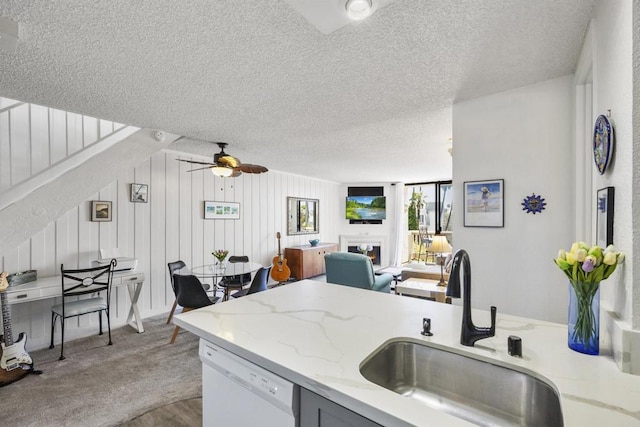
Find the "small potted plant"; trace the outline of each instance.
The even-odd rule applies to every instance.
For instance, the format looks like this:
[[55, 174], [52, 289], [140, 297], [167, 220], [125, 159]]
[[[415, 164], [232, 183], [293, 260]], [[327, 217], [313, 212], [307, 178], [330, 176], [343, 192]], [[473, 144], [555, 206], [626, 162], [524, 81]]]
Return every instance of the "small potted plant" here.
[[224, 266], [224, 262], [229, 252], [228, 250], [220, 250], [220, 249], [213, 252], [212, 251], [212, 255], [217, 259], [218, 263], [221, 267]]

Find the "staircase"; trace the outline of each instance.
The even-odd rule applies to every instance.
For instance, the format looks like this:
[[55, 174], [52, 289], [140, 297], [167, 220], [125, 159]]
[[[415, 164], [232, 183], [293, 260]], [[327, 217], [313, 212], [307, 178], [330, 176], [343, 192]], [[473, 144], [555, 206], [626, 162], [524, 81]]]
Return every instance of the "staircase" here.
[[116, 179], [177, 139], [178, 135], [166, 135], [162, 138], [157, 138], [155, 130], [143, 129], [0, 97], [0, 225], [0, 256], [18, 245]]

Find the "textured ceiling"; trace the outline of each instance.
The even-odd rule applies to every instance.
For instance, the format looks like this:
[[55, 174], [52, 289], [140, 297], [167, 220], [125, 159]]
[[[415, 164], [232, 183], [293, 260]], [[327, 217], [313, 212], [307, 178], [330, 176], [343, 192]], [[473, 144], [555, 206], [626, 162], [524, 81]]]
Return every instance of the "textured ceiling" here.
[[[0, 15], [20, 23], [20, 40], [16, 53], [0, 52], [0, 95], [141, 127], [155, 128], [196, 139], [229, 142], [227, 152], [247, 163], [262, 164], [272, 169], [344, 182], [416, 181], [451, 178], [451, 159], [447, 151], [451, 130], [451, 106], [454, 101], [477, 97], [572, 73], [595, 0], [397, 0], [377, 10], [368, 20], [341, 27], [327, 35], [318, 30], [284, 0], [207, 0], [101, 1], [3, 0], [0, 4]], [[210, 156], [219, 150], [216, 145], [186, 140], [174, 144], [171, 149]]]

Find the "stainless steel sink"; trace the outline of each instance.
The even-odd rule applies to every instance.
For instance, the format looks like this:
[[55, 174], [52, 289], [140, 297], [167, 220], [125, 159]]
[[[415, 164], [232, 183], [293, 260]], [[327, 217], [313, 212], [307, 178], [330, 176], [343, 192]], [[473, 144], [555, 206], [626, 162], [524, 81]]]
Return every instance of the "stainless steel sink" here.
[[544, 381], [531, 375], [508, 368], [429, 346], [408, 341], [393, 341], [382, 346], [364, 360], [360, 367], [361, 374], [368, 380], [387, 389], [478, 425], [489, 426], [563, 426], [563, 419], [558, 395], [552, 387]]

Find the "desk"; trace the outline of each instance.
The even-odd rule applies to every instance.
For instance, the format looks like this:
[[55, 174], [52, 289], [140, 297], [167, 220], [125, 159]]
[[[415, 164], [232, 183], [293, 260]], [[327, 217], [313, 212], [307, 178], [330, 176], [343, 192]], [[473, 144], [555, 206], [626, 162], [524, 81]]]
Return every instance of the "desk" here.
[[[174, 274], [187, 275], [193, 275], [199, 278], [212, 278], [214, 286], [215, 287], [218, 278], [222, 278], [251, 273], [260, 269], [263, 265], [253, 262], [244, 262], [232, 263], [228, 262], [222, 267], [216, 264], [212, 264], [197, 266], [190, 269], [187, 266], [175, 271]], [[229, 300], [229, 290], [226, 286], [223, 301]]]
[[415, 278], [411, 278], [398, 283], [395, 288], [395, 293], [398, 295], [407, 295], [434, 299], [438, 302], [446, 302], [447, 299], [446, 294], [446, 287], [442, 286], [437, 286], [438, 280]]
[[[39, 279], [35, 281], [11, 286], [6, 290], [7, 300], [10, 304], [14, 304], [59, 297], [61, 296], [61, 276], [52, 276]], [[112, 286], [122, 286], [126, 285], [128, 290], [131, 301], [131, 305], [127, 319], [127, 323], [140, 333], [144, 332], [144, 329], [137, 304], [145, 278], [144, 273], [137, 271], [125, 271], [121, 272], [114, 272], [112, 280]]]

